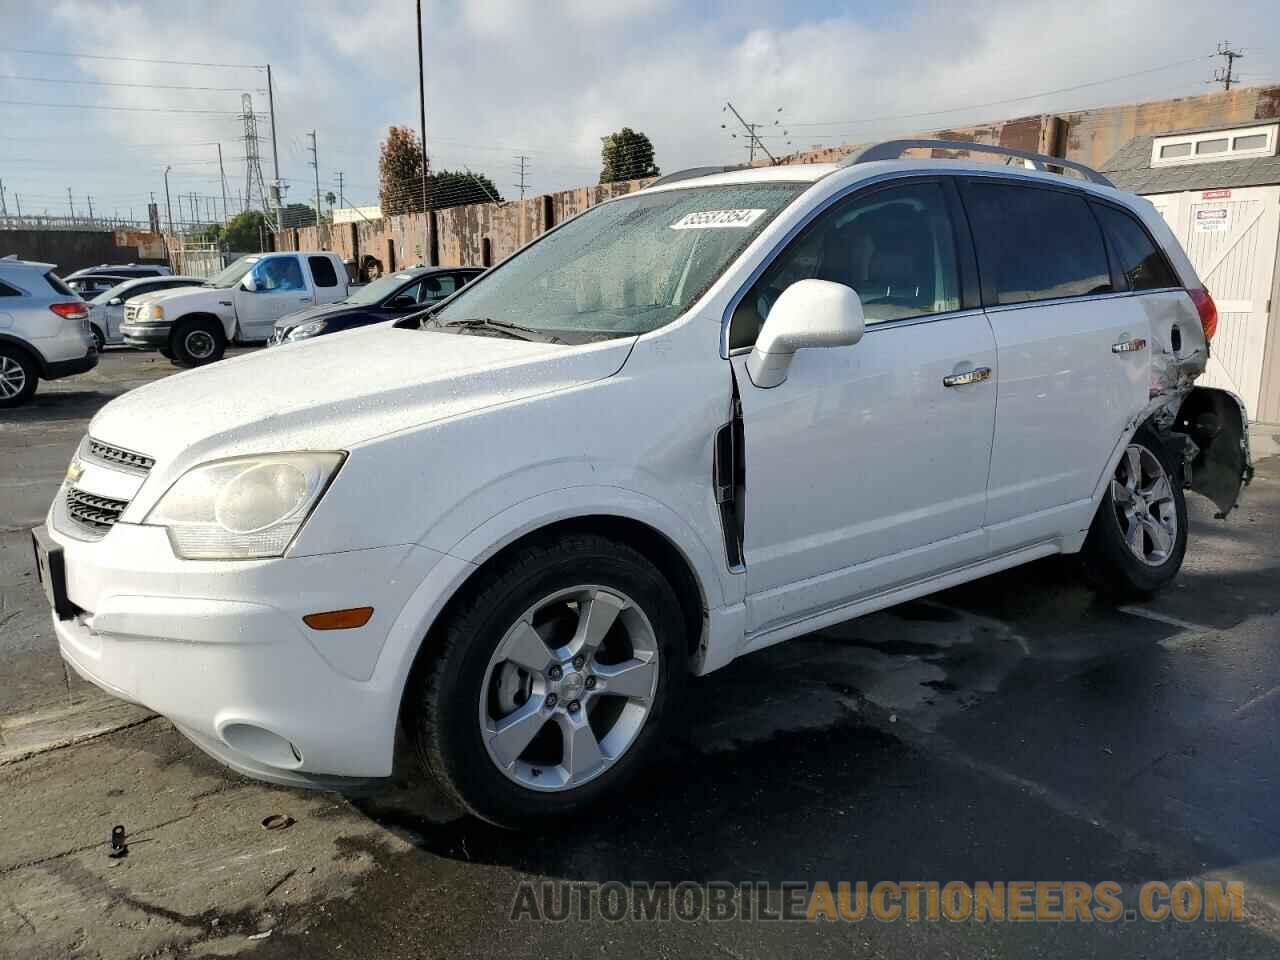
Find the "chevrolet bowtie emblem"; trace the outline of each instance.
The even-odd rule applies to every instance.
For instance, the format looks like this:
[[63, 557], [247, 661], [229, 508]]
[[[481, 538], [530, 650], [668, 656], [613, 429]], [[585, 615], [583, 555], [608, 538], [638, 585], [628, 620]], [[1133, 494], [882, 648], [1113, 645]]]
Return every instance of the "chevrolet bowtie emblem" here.
[[81, 464], [77, 460], [73, 460], [70, 464], [66, 472], [65, 478], [68, 483], [74, 484], [80, 479], [83, 474], [84, 470]]

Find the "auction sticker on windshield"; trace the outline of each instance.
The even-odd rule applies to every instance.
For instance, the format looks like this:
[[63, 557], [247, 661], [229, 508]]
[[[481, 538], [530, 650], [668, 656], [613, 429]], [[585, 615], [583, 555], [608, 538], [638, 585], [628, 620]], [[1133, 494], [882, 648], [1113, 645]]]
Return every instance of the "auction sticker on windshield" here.
[[670, 226], [673, 230], [699, 229], [747, 228], [767, 211], [763, 209], [727, 209], [696, 212], [686, 214]]

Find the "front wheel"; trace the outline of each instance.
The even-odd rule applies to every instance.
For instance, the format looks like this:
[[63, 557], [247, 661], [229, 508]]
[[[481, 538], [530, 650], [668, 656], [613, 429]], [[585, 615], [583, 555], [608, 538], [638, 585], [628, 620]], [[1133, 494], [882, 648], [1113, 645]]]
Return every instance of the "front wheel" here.
[[470, 812], [499, 825], [517, 827], [578, 812], [630, 779], [662, 740], [685, 679], [686, 641], [679, 602], [666, 578], [645, 557], [624, 544], [588, 533], [523, 548], [497, 565], [449, 618], [441, 634], [427, 639], [438, 643], [408, 699], [417, 716], [413, 726], [419, 754], [432, 777]]
[[225, 350], [226, 340], [220, 325], [208, 320], [191, 320], [179, 324], [171, 334], [169, 346], [173, 361], [176, 365], [184, 367], [194, 367], [214, 362], [221, 358]]
[[1090, 529], [1082, 552], [1087, 574], [1099, 591], [1121, 599], [1148, 596], [1172, 581], [1181, 567], [1187, 543], [1187, 517], [1181, 464], [1150, 426], [1139, 429], [1122, 455]]

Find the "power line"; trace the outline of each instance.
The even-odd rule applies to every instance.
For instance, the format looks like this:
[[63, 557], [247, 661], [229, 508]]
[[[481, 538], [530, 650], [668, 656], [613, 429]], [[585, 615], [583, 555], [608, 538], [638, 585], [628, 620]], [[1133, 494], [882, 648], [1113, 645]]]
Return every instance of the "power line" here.
[[42, 103], [38, 102], [10, 100], [0, 100], [0, 105], [47, 108], [103, 110], [111, 111], [192, 114], [215, 116], [236, 117], [241, 116], [233, 111], [220, 111], [180, 108], [134, 107], [111, 106], [91, 104]]
[[266, 65], [221, 63], [157, 59], [89, 54], [66, 51], [53, 51], [30, 49], [0, 47], [0, 52], [24, 54], [29, 55], [124, 62], [150, 63], [168, 65], [239, 69], [251, 69], [266, 70]]
[[911, 119], [973, 110], [1031, 100], [1132, 78], [1212, 58], [1219, 54], [1209, 54], [1185, 59], [1142, 70], [1032, 94], [937, 110], [845, 120], [791, 122], [789, 126], [840, 126], [864, 124], [903, 119]]
[[[0, 74], [0, 79], [47, 83], [95, 86], [193, 91], [242, 93], [244, 87], [213, 87], [112, 81], [105, 81], [59, 78], [38, 77], [9, 74]], [[264, 93], [266, 88], [259, 88], [254, 91]]]

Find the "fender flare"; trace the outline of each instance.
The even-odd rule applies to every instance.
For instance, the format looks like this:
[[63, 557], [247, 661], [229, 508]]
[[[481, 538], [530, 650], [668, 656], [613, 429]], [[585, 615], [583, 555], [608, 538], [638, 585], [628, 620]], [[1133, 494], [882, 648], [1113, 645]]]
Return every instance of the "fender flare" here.
[[38, 349], [28, 342], [20, 338], [0, 332], [0, 343], [14, 347], [21, 351], [31, 358], [37, 369], [39, 376], [43, 379], [47, 374], [47, 362]]

